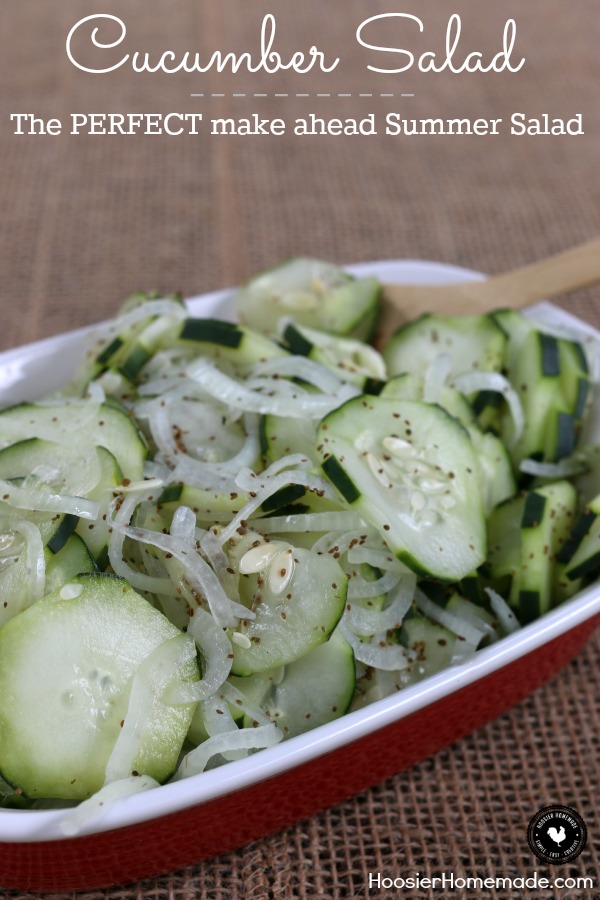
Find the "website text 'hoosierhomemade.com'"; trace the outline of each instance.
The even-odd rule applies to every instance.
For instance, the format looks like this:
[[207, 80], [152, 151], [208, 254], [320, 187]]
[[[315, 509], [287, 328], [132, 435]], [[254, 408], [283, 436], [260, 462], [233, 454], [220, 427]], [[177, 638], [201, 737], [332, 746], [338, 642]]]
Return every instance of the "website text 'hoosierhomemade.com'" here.
[[559, 890], [592, 890], [596, 880], [590, 876], [568, 876], [558, 874], [552, 877], [540, 874], [536, 870], [531, 876], [459, 876], [451, 872], [438, 875], [427, 876], [416, 873], [404, 877], [387, 875], [381, 872], [369, 873], [367, 888], [371, 891], [384, 889], [390, 891], [395, 890], [399, 892], [420, 889], [443, 889], [447, 891], [473, 892], [473, 896], [482, 896], [482, 891], [503, 890], [534, 890], [555, 888]]

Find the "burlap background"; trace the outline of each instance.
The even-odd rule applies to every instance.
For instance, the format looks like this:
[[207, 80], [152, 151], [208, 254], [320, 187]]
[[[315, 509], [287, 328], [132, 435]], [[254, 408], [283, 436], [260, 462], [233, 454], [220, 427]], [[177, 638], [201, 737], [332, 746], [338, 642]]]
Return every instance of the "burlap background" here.
[[[2, 101], [0, 139], [2, 309], [0, 345], [6, 348], [110, 315], [128, 292], [141, 287], [183, 291], [187, 295], [233, 284], [257, 269], [296, 253], [316, 254], [340, 262], [396, 257], [437, 259], [494, 272], [557, 250], [600, 233], [600, 133], [597, 113], [600, 31], [595, 0], [458, 1], [451, 9], [440, 0], [395, 4], [381, 0], [304, 0], [303, 4], [202, 0], [109, 0], [91, 6], [83, 0], [3, 0], [0, 12]], [[529, 875], [545, 868], [532, 857], [525, 840], [527, 821], [539, 807], [555, 801], [573, 805], [586, 817], [590, 838], [588, 848], [566, 874], [590, 874], [597, 878], [594, 891], [549, 891], [544, 897], [600, 897], [598, 818], [599, 643], [596, 638], [570, 667], [513, 711], [435, 757], [339, 807], [232, 854], [146, 883], [89, 894], [90, 898], [365, 897], [369, 871], [392, 875]], [[233, 115], [355, 117], [398, 110], [406, 117], [465, 116], [509, 119], [512, 112], [570, 117], [583, 112], [585, 136], [573, 137], [489, 137], [209, 137], [15, 136], [8, 115], [20, 111], [67, 120], [72, 112], [203, 112], [205, 117]], [[70, 27], [83, 16], [99, 11], [120, 15], [128, 25], [128, 49], [256, 49], [261, 18], [269, 10], [278, 16], [278, 48], [318, 45], [343, 60], [331, 75], [134, 75], [127, 68], [106, 76], [87, 75], [69, 64], [63, 45]], [[528, 60], [519, 75], [372, 75], [365, 67], [373, 58], [353, 40], [354, 30], [368, 15], [405, 10], [420, 15], [427, 27], [419, 48], [440, 49], [449, 12], [463, 13], [466, 47], [497, 53], [503, 22], [512, 14], [518, 21], [518, 49]], [[568, 299], [571, 310], [600, 325], [599, 291], [593, 290]], [[274, 93], [310, 93], [309, 98], [272, 98]], [[412, 897], [451, 896], [447, 892], [423, 891]]]

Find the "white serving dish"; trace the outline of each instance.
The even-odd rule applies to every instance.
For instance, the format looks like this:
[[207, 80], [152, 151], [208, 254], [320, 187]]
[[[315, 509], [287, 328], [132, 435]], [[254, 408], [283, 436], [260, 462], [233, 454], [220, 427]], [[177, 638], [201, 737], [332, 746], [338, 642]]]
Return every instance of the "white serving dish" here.
[[[64, 810], [36, 811], [0, 810], [0, 885], [41, 891], [89, 888], [148, 876], [231, 848], [316, 811], [428, 755], [512, 705], [568, 661], [591, 634], [600, 617], [600, 587], [595, 584], [533, 624], [477, 653], [473, 659], [448, 669], [412, 687], [308, 733], [218, 769], [123, 800], [108, 808], [74, 839], [66, 837], [61, 828]], [[80, 329], [0, 354], [0, 406], [30, 399], [59, 387], [71, 374], [83, 350], [87, 329]], [[416, 261], [381, 261], [348, 267], [355, 275], [377, 274], [384, 282], [441, 283], [482, 277], [477, 273], [446, 265]], [[190, 299], [189, 307], [192, 314], [233, 318], [231, 291], [221, 291]], [[600, 338], [593, 328], [556, 308], [543, 303], [531, 311], [547, 322]], [[390, 750], [390, 736], [403, 734], [407, 747]], [[185, 826], [185, 841], [174, 842], [168, 835]], [[234, 823], [241, 816], [250, 820], [238, 828]], [[190, 841], [190, 826], [202, 829]], [[467, 699], [477, 709], [464, 713]], [[274, 810], [284, 794], [283, 812]], [[133, 859], [132, 841], [139, 850]]]

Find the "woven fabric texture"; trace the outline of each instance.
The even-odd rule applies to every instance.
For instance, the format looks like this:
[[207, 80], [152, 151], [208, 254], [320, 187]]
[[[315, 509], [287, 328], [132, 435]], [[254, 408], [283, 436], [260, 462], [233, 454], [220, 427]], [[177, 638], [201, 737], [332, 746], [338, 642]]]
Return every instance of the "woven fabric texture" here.
[[[433, 74], [373, 75], [366, 67], [374, 59], [354, 38], [359, 22], [400, 7], [383, 0], [305, 0], [301, 3], [230, 0], [107, 0], [95, 5], [127, 22], [127, 47], [158, 55], [163, 49], [257, 49], [262, 16], [271, 11], [277, 18], [277, 47], [282, 53], [316, 44], [342, 60], [334, 73], [146, 75], [125, 66], [106, 76], [86, 74], [68, 62], [65, 37], [76, 21], [94, 11], [86, 1], [5, 0], [0, 8], [1, 170], [0, 264], [2, 268], [0, 350], [111, 316], [126, 295], [137, 289], [179, 290], [188, 296], [234, 284], [257, 270], [292, 255], [316, 255], [339, 263], [388, 258], [433, 259], [492, 273], [553, 253], [600, 233], [600, 132], [597, 119], [600, 25], [594, 0], [532, 2], [459, 0], [451, 8], [463, 16], [465, 48], [481, 50], [488, 59], [500, 49], [503, 24], [512, 15], [518, 23], [517, 54], [527, 57], [521, 73]], [[574, 662], [512, 711], [425, 762], [330, 810], [230, 854], [142, 883], [83, 894], [84, 900], [147, 900], [400, 897], [402, 891], [368, 889], [369, 872], [395, 877], [442, 875], [526, 876], [549, 869], [533, 858], [526, 841], [527, 822], [538, 808], [556, 802], [576, 807], [586, 819], [590, 838], [585, 852], [560, 875], [594, 875], [595, 890], [548, 890], [543, 897], [590, 899], [600, 897], [599, 834], [600, 642], [596, 636]], [[206, 127], [197, 135], [69, 135], [72, 113], [201, 112], [206, 117], [303, 117], [376, 119], [377, 135], [210, 135]], [[406, 119], [462, 117], [504, 119], [497, 136], [385, 135], [385, 115], [397, 111]], [[572, 118], [581, 113], [584, 135], [511, 137], [508, 122], [514, 112]], [[442, 50], [450, 7], [434, 0], [402, 6], [424, 20], [425, 34], [409, 33], [420, 48]], [[62, 135], [14, 135], [13, 112], [62, 120]], [[600, 290], [590, 288], [563, 301], [567, 308], [600, 327]], [[404, 894], [421, 900], [467, 894], [425, 889]], [[506, 899], [527, 894], [491, 889], [481, 896]], [[31, 895], [6, 890], [3, 896], [30, 900]]]

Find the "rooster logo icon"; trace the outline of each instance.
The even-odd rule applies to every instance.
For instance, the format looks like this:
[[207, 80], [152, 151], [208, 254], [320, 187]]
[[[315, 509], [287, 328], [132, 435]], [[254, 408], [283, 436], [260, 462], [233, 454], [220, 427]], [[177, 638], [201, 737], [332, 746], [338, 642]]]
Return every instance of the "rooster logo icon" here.
[[548, 827], [547, 832], [551, 839], [559, 846], [565, 840], [566, 834], [564, 826], [560, 825], [562, 826], [558, 830], [553, 826]]
[[552, 805], [540, 809], [532, 818], [529, 824], [527, 835], [528, 842], [531, 850], [541, 860], [552, 865], [560, 865], [571, 861], [577, 857], [586, 844], [587, 832], [584, 820], [578, 812], [572, 808], [560, 805]]

